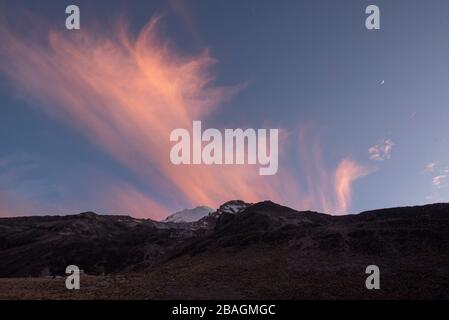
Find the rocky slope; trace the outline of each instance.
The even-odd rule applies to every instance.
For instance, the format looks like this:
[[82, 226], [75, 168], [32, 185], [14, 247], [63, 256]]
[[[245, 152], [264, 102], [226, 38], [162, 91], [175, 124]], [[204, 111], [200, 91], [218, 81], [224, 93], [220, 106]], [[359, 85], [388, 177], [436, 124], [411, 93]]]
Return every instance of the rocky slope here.
[[80, 266], [86, 273], [93, 274], [112, 273], [122, 271], [142, 262], [149, 261], [154, 261], [172, 247], [193, 236], [193, 232], [185, 227], [165, 224], [147, 220], [134, 219], [126, 216], [104, 216], [89, 212], [77, 215], [65, 216], [30, 217], [16, 218], [0, 218], [0, 277], [19, 277], [60, 275], [64, 274], [66, 266], [72, 264]]
[[[124, 217], [98, 216], [91, 214], [63, 217], [0, 219], [0, 271], [3, 276], [25, 275], [34, 270], [41, 270], [50, 265], [50, 273], [58, 270], [70, 262], [92, 274], [102, 271], [117, 274], [112, 277], [88, 277], [89, 288], [76, 294], [79, 298], [125, 298], [198, 299], [216, 298], [229, 299], [354, 299], [391, 298], [408, 299], [449, 298], [449, 204], [438, 204], [425, 206], [376, 210], [355, 215], [335, 217], [313, 212], [300, 212], [268, 201], [255, 204], [245, 204], [238, 210], [219, 210], [194, 223], [161, 223]], [[365, 287], [365, 268], [373, 263], [381, 269], [381, 290], [368, 291]], [[29, 289], [42, 297], [58, 296], [57, 282], [42, 283], [36, 280], [41, 291], [33, 291], [34, 283]], [[2, 290], [8, 298], [8, 282], [0, 282], [0, 299]], [[69, 294], [61, 289], [61, 298]]]

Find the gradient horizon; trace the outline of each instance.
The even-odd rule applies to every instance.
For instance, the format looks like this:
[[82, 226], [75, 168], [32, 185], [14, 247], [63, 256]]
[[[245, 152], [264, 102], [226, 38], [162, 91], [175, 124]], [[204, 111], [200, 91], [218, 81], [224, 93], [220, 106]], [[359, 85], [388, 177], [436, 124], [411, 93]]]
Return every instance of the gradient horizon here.
[[[95, 1], [47, 1], [43, 4], [22, 0], [11, 4], [0, 0], [0, 212], [0, 216], [78, 213], [86, 211], [160, 219], [180, 209], [203, 205], [215, 208], [227, 200], [239, 199], [249, 202], [270, 200], [301, 210], [314, 210], [332, 214], [354, 213], [377, 208], [449, 201], [449, 125], [449, 38], [449, 3], [443, 0], [423, 1], [284, 1]], [[169, 133], [177, 127], [189, 128], [193, 120], [201, 120], [208, 128], [280, 128], [279, 171], [274, 177], [260, 177], [255, 166], [173, 166], [169, 159]], [[64, 28], [65, 6], [76, 3], [81, 8], [81, 31], [69, 31]], [[381, 12], [381, 31], [368, 31], [365, 27], [365, 8], [370, 4], [379, 5]]]

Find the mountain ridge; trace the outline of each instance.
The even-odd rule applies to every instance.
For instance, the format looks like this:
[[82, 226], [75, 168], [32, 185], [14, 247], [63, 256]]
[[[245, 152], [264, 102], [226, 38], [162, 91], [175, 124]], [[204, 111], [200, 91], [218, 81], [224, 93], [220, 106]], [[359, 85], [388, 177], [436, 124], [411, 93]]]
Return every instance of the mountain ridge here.
[[186, 209], [178, 211], [168, 216], [168, 217], [161, 221], [162, 222], [172, 222], [177, 223], [181, 222], [182, 223], [195, 222], [215, 211], [215, 210], [209, 207], [205, 206], [197, 206], [197, 207], [190, 209]]
[[[415, 298], [435, 296], [449, 298], [449, 293], [444, 288], [449, 287], [449, 203], [381, 209], [344, 216], [332, 216], [311, 211], [299, 211], [268, 201], [245, 205], [242, 211], [235, 213], [230, 212], [212, 213], [196, 222], [186, 223], [160, 222], [123, 216], [107, 216], [88, 213], [73, 216], [16, 218], [0, 218], [0, 277], [31, 277], [63, 275], [66, 265], [76, 264], [88, 274], [96, 276], [107, 275], [139, 278], [145, 285], [138, 285], [139, 290], [129, 293], [127, 284], [122, 290], [139, 298], [271, 298], [285, 299], [310, 297], [324, 298], [341, 297], [358, 298], [364, 296], [364, 268], [372, 263], [380, 266], [385, 290], [371, 297], [400, 297], [407, 281], [415, 284], [408, 296]], [[161, 287], [162, 283], [168, 287], [151, 293], [148, 288]], [[353, 288], [346, 293], [340, 291], [346, 287]], [[95, 294], [100, 296], [106, 294], [99, 289]], [[329, 283], [330, 278], [337, 279], [335, 283]]]

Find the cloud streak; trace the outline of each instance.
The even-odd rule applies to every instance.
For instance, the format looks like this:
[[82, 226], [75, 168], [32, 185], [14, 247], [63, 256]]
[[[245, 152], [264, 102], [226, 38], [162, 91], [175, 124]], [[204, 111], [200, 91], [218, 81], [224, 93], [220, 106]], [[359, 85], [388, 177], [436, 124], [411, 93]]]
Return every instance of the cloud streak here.
[[437, 166], [437, 162], [431, 162], [429, 163], [425, 166], [424, 171], [426, 173], [430, 173], [434, 172]]
[[394, 143], [391, 139], [386, 139], [382, 141], [381, 141], [375, 145], [369, 148], [368, 153], [371, 160], [378, 161], [383, 161], [387, 160], [391, 158], [392, 151], [395, 144]]
[[444, 187], [443, 186], [445, 181], [447, 177], [447, 175], [445, 174], [441, 175], [440, 175], [433, 177], [432, 181], [434, 186], [438, 188]]
[[335, 175], [335, 190], [337, 198], [337, 206], [336, 213], [346, 213], [350, 205], [352, 198], [352, 185], [356, 180], [369, 174], [370, 170], [367, 168], [358, 164], [350, 159], [343, 159], [340, 163], [336, 170]]
[[314, 128], [305, 127], [300, 130], [299, 140], [300, 160], [301, 158], [300, 166], [303, 170], [305, 178], [305, 184], [307, 192], [304, 198], [309, 200], [306, 205], [310, 208], [319, 208], [325, 212], [337, 215], [347, 214], [352, 200], [352, 193], [353, 183], [359, 179], [373, 172], [371, 168], [360, 164], [348, 157], [342, 159], [334, 169], [328, 170], [324, 163], [321, 146], [318, 139], [310, 136], [310, 131]]
[[[151, 189], [158, 192], [143, 192], [125, 183], [109, 190], [119, 210], [129, 210], [141, 216], [160, 218], [167, 214], [167, 203], [177, 207], [202, 204], [215, 207], [225, 201], [238, 198], [253, 202], [268, 199], [307, 209], [313, 209], [336, 213], [347, 213], [351, 199], [351, 190], [353, 182], [367, 174], [367, 169], [348, 158], [343, 159], [334, 170], [327, 170], [322, 160], [320, 146], [314, 145], [311, 157], [303, 157], [301, 161], [306, 177], [306, 185], [302, 186], [293, 173], [294, 169], [287, 167], [274, 177], [259, 177], [256, 167], [244, 165], [210, 166], [203, 165], [187, 166], [173, 166], [169, 160], [170, 141], [169, 134], [175, 128], [191, 128], [192, 120], [201, 120], [211, 118], [224, 100], [229, 99], [238, 91], [238, 87], [216, 87], [210, 68], [217, 62], [205, 51], [197, 56], [186, 56], [162, 39], [157, 32], [158, 17], [149, 22], [136, 37], [131, 36], [124, 23], [118, 23], [110, 34], [84, 26], [80, 32], [71, 33], [50, 31], [47, 38], [26, 37], [4, 25], [0, 25], [0, 36], [2, 40], [0, 69], [16, 82], [17, 87], [30, 101], [59, 121], [66, 123], [104, 151], [130, 171]], [[393, 144], [391, 140], [386, 140], [382, 146], [376, 146], [371, 153], [375, 160], [389, 158]]]

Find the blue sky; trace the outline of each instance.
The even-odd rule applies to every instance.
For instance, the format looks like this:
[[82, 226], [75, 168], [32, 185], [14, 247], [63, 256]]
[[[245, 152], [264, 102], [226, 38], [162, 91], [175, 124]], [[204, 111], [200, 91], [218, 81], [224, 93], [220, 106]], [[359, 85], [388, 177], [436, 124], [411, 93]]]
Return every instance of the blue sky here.
[[[52, 91], [71, 90], [63, 86], [73, 83], [90, 90], [79, 78], [57, 84], [50, 81], [60, 77], [54, 69], [48, 76], [37, 59], [58, 57], [57, 48], [68, 45], [61, 40], [52, 48], [48, 44], [49, 33], [54, 32], [76, 45], [83, 40], [64, 29], [65, 7], [72, 1], [47, 1], [43, 4], [32, 1], [0, 1], [2, 35], [12, 34], [16, 40], [2, 41], [0, 81], [0, 215], [69, 213], [91, 210], [107, 213], [126, 213], [158, 219], [172, 211], [197, 205], [216, 206], [234, 196], [249, 201], [272, 199], [299, 209], [343, 208], [350, 213], [376, 208], [448, 201], [449, 157], [449, 89], [449, 41], [446, 36], [449, 25], [449, 3], [443, 0], [421, 1], [217, 1], [76, 1], [81, 10], [81, 31], [92, 42], [82, 49], [94, 49], [100, 38], [113, 38], [118, 21], [127, 20], [130, 35], [137, 36], [148, 21], [158, 15], [157, 40], [151, 45], [170, 44], [168, 54], [196, 61], [206, 54], [214, 63], [205, 62], [207, 70], [215, 78], [206, 86], [217, 90], [237, 88], [229, 97], [211, 102], [213, 113], [201, 119], [208, 127], [225, 128], [281, 128], [288, 135], [280, 155], [280, 173], [275, 181], [261, 181], [248, 175], [236, 190], [216, 190], [225, 168], [215, 168], [209, 179], [207, 170], [191, 187], [184, 173], [174, 174], [156, 156], [157, 150], [142, 150], [142, 146], [153, 146], [151, 141], [144, 141], [133, 149], [134, 142], [129, 141], [129, 150], [119, 149], [128, 144], [106, 145], [90, 122], [79, 124], [81, 118], [67, 116], [62, 120], [58, 110], [73, 111], [78, 107], [54, 97]], [[381, 30], [369, 31], [365, 28], [365, 7], [373, 2], [381, 9]], [[349, 205], [323, 206], [322, 196], [328, 203], [339, 202], [339, 195], [333, 187], [339, 168], [349, 187], [343, 196]], [[190, 196], [187, 191], [202, 185], [214, 196]], [[93, 110], [100, 98], [84, 100], [86, 110]], [[100, 76], [93, 67], [79, 77]], [[121, 201], [118, 195], [122, 186], [129, 196]], [[159, 61], [164, 71], [171, 68], [170, 61]], [[43, 80], [38, 86], [29, 79], [37, 75]], [[138, 133], [126, 131], [121, 137], [133, 137]], [[120, 156], [121, 152], [137, 154], [124, 159]], [[277, 190], [264, 189], [264, 183], [276, 186]], [[200, 94], [211, 94], [207, 88], [201, 88]], [[302, 195], [295, 198], [296, 183]], [[150, 110], [153, 102], [149, 98], [145, 102]], [[301, 134], [305, 136], [301, 144], [297, 137]], [[257, 192], [241, 192], [253, 187]], [[61, 57], [61, 66], [68, 66]], [[234, 171], [235, 178], [243, 175]], [[31, 12], [33, 19], [26, 18]]]

